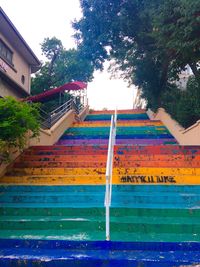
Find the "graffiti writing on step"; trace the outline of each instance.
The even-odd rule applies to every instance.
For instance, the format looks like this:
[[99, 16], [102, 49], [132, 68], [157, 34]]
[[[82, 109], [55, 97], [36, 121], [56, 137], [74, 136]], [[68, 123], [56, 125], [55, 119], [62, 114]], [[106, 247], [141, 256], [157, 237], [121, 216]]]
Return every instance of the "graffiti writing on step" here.
[[122, 176], [121, 178], [121, 182], [124, 183], [176, 183], [174, 176]]

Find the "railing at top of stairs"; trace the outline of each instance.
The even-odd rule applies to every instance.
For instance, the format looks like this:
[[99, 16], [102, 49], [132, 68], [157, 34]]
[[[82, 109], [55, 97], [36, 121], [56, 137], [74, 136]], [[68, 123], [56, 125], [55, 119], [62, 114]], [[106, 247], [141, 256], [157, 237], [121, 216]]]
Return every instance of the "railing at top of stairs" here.
[[109, 139], [108, 148], [107, 158], [106, 173], [106, 186], [105, 199], [106, 219], [106, 240], [109, 241], [110, 239], [110, 211], [112, 192], [112, 178], [113, 162], [113, 158], [114, 148], [116, 136], [117, 116], [117, 111], [115, 111], [115, 115], [113, 116], [112, 114], [111, 118], [111, 122]]
[[71, 99], [66, 102], [53, 110], [54, 111], [49, 112], [49, 113], [40, 108], [40, 113], [41, 127], [44, 129], [49, 129], [62, 117], [69, 111], [72, 110], [78, 115], [83, 110], [84, 106], [81, 104], [76, 104], [74, 100], [72, 99]]

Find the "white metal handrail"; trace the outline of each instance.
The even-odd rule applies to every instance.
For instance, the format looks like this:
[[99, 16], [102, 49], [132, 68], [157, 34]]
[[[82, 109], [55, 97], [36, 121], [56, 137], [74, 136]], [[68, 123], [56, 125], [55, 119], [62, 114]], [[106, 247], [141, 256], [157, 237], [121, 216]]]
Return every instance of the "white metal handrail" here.
[[107, 158], [106, 173], [106, 187], [105, 198], [106, 218], [106, 240], [109, 241], [110, 239], [110, 208], [111, 204], [112, 188], [112, 179], [113, 159], [113, 155], [115, 142], [116, 136], [117, 115], [117, 111], [115, 109], [115, 113], [114, 117], [112, 114], [111, 118], [111, 122], [109, 139], [108, 148]]

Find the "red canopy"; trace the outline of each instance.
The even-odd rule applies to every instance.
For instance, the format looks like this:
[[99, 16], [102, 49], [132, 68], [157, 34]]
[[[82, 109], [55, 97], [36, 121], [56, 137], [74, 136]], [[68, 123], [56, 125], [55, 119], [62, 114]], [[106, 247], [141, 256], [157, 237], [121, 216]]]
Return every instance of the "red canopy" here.
[[54, 98], [55, 98], [55, 96], [62, 92], [67, 91], [73, 91], [82, 90], [86, 88], [87, 88], [87, 84], [83, 82], [77, 81], [73, 82], [68, 83], [56, 88], [48, 90], [40, 94], [26, 98], [25, 101], [38, 102], [43, 102], [48, 101]]

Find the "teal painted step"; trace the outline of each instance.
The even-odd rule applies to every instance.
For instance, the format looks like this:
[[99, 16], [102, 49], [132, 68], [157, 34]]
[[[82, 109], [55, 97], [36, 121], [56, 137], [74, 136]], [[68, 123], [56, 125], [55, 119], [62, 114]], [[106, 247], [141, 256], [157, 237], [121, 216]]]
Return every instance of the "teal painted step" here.
[[[1, 186], [1, 210], [2, 218], [0, 222], [0, 226], [2, 230], [0, 234], [0, 238], [28, 238], [28, 230], [31, 234], [29, 238], [57, 239], [88, 240], [105, 240], [105, 210], [103, 206], [105, 186]], [[196, 204], [199, 200], [199, 188], [194, 186], [117, 186], [113, 185], [111, 213], [111, 228], [113, 240], [118, 240], [131, 241], [135, 240], [140, 241], [144, 238], [148, 238], [153, 241], [162, 241], [164, 237], [168, 241], [181, 241], [199, 241], [200, 226], [199, 225], [199, 210]], [[100, 209], [95, 208], [101, 204]]]
[[[5, 192], [14, 192], [12, 193], [19, 192], [23, 193], [28, 192], [55, 192], [66, 193], [73, 192], [77, 193], [86, 192], [90, 193], [91, 192], [105, 192], [105, 185], [73, 185], [51, 186], [36, 186], [30, 185], [26, 186], [20, 185], [0, 185], [0, 193]], [[184, 193], [200, 193], [200, 185], [112, 185], [112, 191], [117, 193], [118, 192], [153, 192], [151, 193], [158, 192], [167, 192], [171, 193], [175, 192]]]
[[[142, 114], [118, 114], [117, 117], [118, 120], [149, 120], [148, 116], [146, 116], [148, 115], [144, 113]], [[91, 114], [86, 116], [85, 121], [96, 121], [100, 120], [98, 121], [105, 120], [111, 120], [111, 115], [107, 114], [91, 115]]]
[[[1, 207], [56, 207], [86, 207], [103, 207], [104, 203], [105, 190], [105, 186], [64, 186], [66, 187], [52, 186], [24, 186], [6, 186], [1, 188], [1, 193], [0, 197]], [[112, 207], [116, 207], [145, 208], [145, 207], [152, 208], [161, 208], [159, 207], [172, 208], [174, 206], [178, 208], [199, 208], [200, 198], [200, 193], [199, 186], [172, 186], [174, 185], [166, 186], [145, 186], [141, 185], [135, 186], [113, 185], [112, 202]]]
[[[169, 133], [169, 132], [166, 127], [152, 126], [140, 126], [135, 127], [117, 127], [117, 133], [119, 134], [124, 133], [144, 133], [148, 132], [153, 133]], [[108, 134], [110, 129], [110, 127], [72, 127], [65, 131], [64, 134], [104, 134]]]
[[[79, 193], [77, 196], [77, 193], [51, 193], [45, 192], [39, 193], [21, 193], [17, 194], [17, 193], [4, 193], [0, 195], [0, 201], [3, 205], [7, 205], [11, 204], [17, 207], [18, 205], [29, 204], [38, 206], [42, 206], [48, 204], [51, 206], [54, 204], [62, 205], [66, 207], [74, 207], [78, 206], [91, 207], [102, 207], [104, 202], [104, 193], [93, 193], [89, 194], [83, 193]], [[144, 194], [138, 193], [119, 193], [115, 194], [113, 191], [112, 202], [112, 207], [130, 207], [142, 204], [143, 205], [150, 204], [154, 205], [155, 204], [163, 206], [168, 205], [175, 205], [183, 207], [199, 207], [200, 198], [200, 194], [189, 193], [191, 194], [178, 194], [170, 192], [171, 193], [155, 193], [153, 197], [151, 193], [145, 192]]]

